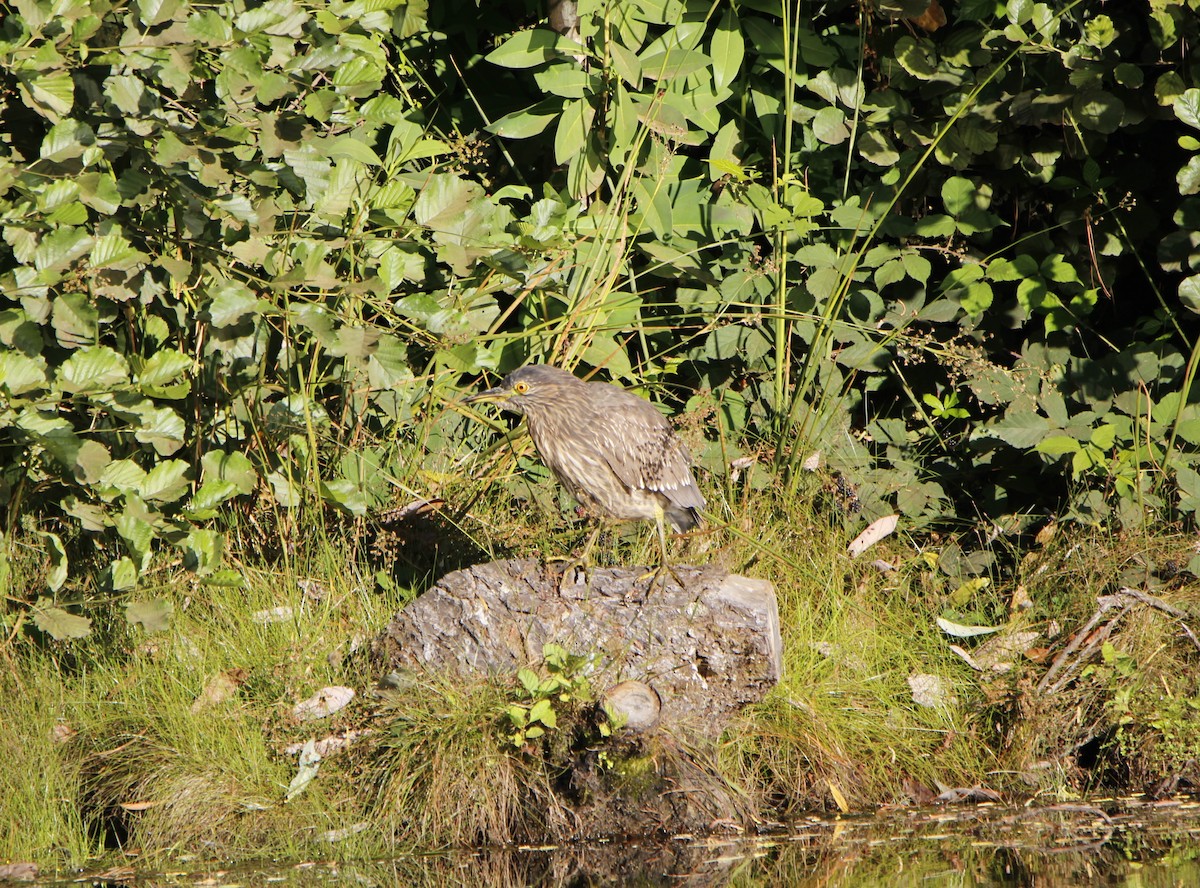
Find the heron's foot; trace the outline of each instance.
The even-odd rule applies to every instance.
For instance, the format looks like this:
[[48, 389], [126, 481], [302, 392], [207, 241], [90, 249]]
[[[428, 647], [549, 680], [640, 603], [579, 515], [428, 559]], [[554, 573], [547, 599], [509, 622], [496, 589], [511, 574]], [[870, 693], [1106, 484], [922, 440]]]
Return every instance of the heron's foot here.
[[548, 559], [548, 563], [557, 562], [563, 564], [558, 585], [560, 593], [582, 581], [586, 586], [591, 575], [592, 565], [588, 559], [580, 557], [573, 557], [560, 556]]
[[648, 595], [653, 591], [656, 584], [660, 584], [663, 591], [666, 590], [668, 574], [681, 588], [686, 588], [684, 581], [675, 569], [670, 564], [664, 564], [653, 570], [644, 574], [639, 578], [639, 582], [647, 581], [646, 594]]

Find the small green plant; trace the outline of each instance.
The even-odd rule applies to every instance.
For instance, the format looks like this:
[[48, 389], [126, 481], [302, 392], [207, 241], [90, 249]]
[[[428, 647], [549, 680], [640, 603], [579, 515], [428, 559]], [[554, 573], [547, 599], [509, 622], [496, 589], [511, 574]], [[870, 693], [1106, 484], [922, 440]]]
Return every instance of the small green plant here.
[[543, 664], [547, 674], [544, 678], [529, 668], [521, 668], [516, 675], [525, 693], [521, 700], [510, 703], [505, 710], [505, 717], [512, 730], [507, 737], [515, 748], [523, 749], [532, 741], [542, 738], [547, 731], [557, 728], [561, 710], [556, 710], [556, 704], [563, 705], [591, 701], [590, 682], [584, 673], [593, 662], [593, 657], [571, 654], [558, 644], [548, 643], [543, 648]]

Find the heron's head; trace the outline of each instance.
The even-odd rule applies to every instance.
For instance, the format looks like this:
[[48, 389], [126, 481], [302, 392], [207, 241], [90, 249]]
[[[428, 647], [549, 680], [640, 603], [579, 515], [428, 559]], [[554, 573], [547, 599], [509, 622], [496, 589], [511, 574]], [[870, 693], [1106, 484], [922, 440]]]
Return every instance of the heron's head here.
[[546, 365], [531, 365], [517, 369], [504, 378], [500, 385], [465, 399], [467, 403], [494, 402], [504, 411], [522, 414], [568, 405], [572, 389], [585, 384], [569, 372]]

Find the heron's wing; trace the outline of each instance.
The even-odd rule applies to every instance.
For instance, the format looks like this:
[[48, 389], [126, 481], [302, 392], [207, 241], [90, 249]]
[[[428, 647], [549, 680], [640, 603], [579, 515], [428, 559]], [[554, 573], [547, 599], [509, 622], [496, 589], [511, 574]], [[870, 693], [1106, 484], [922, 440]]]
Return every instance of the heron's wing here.
[[661, 493], [674, 505], [681, 509], [702, 509], [705, 503], [692, 474], [690, 455], [669, 422], [653, 405], [633, 394], [610, 386], [604, 386], [611, 391], [596, 399], [592, 427], [600, 452], [619, 479], [630, 488], [650, 490]]

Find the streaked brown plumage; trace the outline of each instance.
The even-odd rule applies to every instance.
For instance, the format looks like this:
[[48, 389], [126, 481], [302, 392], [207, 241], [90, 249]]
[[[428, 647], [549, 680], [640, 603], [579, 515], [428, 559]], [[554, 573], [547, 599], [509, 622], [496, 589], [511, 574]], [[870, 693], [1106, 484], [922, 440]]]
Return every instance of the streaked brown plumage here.
[[535, 446], [548, 468], [581, 505], [617, 520], [655, 520], [666, 565], [664, 519], [678, 532], [697, 527], [705, 502], [691, 471], [689, 454], [667, 419], [649, 402], [612, 384], [582, 381], [567, 371], [546, 365], [530, 365], [511, 372], [499, 386], [468, 398], [466, 402], [496, 401], [503, 410], [524, 415]]

